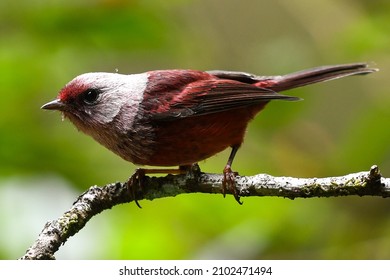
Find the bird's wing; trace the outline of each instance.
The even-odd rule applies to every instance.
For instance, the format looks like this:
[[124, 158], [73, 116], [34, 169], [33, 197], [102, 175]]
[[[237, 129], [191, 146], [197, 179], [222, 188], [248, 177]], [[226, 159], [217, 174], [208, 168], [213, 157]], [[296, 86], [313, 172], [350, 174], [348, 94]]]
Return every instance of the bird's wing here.
[[160, 98], [162, 101], [150, 117], [154, 120], [169, 121], [175, 119], [216, 113], [235, 109], [267, 102], [271, 100], [279, 99], [288, 100], [299, 100], [299, 98], [283, 95], [269, 89], [261, 87], [235, 79], [226, 79], [211, 75], [209, 78], [193, 81], [183, 86], [180, 91], [176, 91], [175, 95], [169, 97], [169, 102], [164, 102], [166, 98]]
[[215, 70], [206, 71], [206, 74], [207, 73], [217, 77], [221, 79], [224, 79], [233, 80], [249, 84], [254, 84], [259, 82], [260, 81], [274, 80], [280, 78], [280, 76], [260, 76], [253, 74], [245, 72], [235, 71]]

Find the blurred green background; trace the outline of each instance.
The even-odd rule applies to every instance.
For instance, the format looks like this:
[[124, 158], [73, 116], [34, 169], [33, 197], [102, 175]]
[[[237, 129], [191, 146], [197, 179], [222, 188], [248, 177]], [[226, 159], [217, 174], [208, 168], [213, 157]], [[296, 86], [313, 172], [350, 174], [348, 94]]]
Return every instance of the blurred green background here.
[[[367, 170], [374, 164], [378, 164], [384, 176], [390, 177], [390, 94], [389, 90], [390, 44], [390, 1], [283, 0], [269, 1], [224, 0], [128, 1], [115, 0], [89, 1], [7, 0], [0, 3], [0, 134], [0, 259], [19, 258], [38, 236], [46, 221], [55, 219], [69, 208], [78, 195], [90, 186], [126, 180], [137, 167], [124, 161], [79, 132], [68, 122], [61, 122], [60, 113], [39, 110], [41, 105], [53, 99], [64, 85], [78, 74], [95, 71], [135, 73], [156, 69], [185, 68], [204, 70], [221, 69], [252, 72], [261, 75], [281, 74], [321, 65], [364, 61], [382, 70], [369, 76], [353, 77], [294, 90], [288, 94], [304, 98], [301, 102], [273, 102], [250, 124], [245, 142], [234, 162], [234, 169], [244, 176], [260, 173], [305, 177], [327, 177]], [[142, 202], [142, 211], [133, 204], [118, 206], [93, 218], [84, 229], [66, 243], [55, 256], [61, 259], [386, 259], [390, 258], [390, 200], [370, 197], [325, 198], [319, 199], [243, 198], [244, 206], [239, 206], [231, 196], [193, 194]], [[199, 164], [203, 171], [220, 173], [225, 165], [229, 150]]]

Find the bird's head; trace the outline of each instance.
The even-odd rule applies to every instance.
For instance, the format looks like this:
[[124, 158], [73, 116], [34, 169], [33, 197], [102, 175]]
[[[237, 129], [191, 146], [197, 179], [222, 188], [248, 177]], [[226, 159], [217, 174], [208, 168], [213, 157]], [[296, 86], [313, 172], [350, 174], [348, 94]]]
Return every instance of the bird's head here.
[[113, 122], [121, 110], [126, 110], [126, 115], [128, 115], [126, 122], [133, 121], [138, 109], [147, 82], [147, 74], [123, 75], [115, 73], [87, 73], [78, 76], [69, 82], [59, 93], [56, 99], [43, 105], [42, 109], [61, 111], [65, 117], [70, 119], [75, 125], [78, 128], [86, 133], [91, 134], [91, 129], [97, 129]]

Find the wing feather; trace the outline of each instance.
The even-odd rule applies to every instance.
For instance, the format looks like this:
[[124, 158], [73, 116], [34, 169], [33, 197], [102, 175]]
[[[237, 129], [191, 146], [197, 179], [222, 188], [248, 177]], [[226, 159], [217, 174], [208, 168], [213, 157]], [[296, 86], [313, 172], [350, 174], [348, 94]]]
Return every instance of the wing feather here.
[[226, 111], [267, 102], [277, 99], [288, 100], [299, 100], [299, 98], [283, 95], [269, 89], [260, 87], [235, 80], [220, 79], [219, 78], [197, 81], [189, 84], [180, 92], [176, 98], [172, 99], [168, 110], [166, 110], [154, 113], [153, 118], [155, 120], [169, 121], [173, 119], [181, 118], [185, 118], [210, 114]]

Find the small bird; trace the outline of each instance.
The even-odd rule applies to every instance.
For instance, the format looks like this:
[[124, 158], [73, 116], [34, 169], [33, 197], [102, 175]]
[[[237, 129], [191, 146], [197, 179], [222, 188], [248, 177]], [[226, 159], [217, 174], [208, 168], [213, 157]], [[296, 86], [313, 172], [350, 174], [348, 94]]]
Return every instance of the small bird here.
[[60, 91], [57, 99], [43, 105], [41, 109], [58, 110], [80, 130], [91, 136], [98, 142], [124, 159], [137, 165], [160, 166], [179, 166], [179, 169], [139, 169], [129, 178], [130, 183], [142, 181], [142, 177], [147, 173], [185, 173], [195, 164], [231, 147], [231, 152], [223, 172], [222, 192], [224, 196], [228, 188], [238, 202], [242, 204], [235, 183], [236, 174], [231, 167], [237, 151], [242, 144], [248, 123], [272, 100], [296, 101], [300, 98], [280, 94], [279, 92], [315, 83], [358, 74], [366, 74], [378, 71], [364, 63], [354, 63], [319, 67], [279, 76], [258, 76], [250, 73], [230, 71], [158, 70], [137, 74], [126, 75], [115, 73], [88, 73], [77, 76]]

